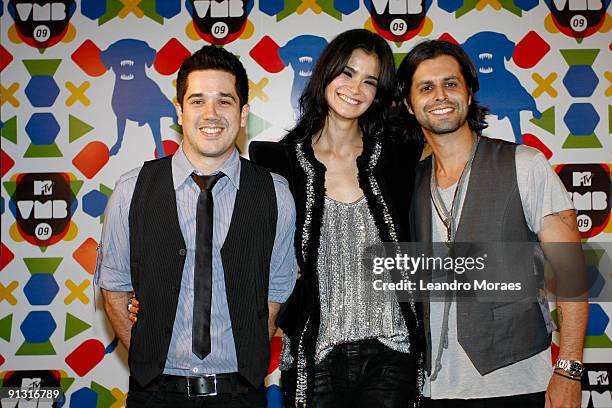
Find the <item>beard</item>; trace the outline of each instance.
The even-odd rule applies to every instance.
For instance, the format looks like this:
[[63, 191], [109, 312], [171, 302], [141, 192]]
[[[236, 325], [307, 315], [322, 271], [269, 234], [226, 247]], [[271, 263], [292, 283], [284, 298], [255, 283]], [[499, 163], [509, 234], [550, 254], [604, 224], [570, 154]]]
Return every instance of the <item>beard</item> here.
[[[416, 119], [420, 122], [421, 127], [433, 134], [440, 135], [452, 133], [464, 126], [467, 120], [467, 109], [459, 104], [453, 104], [453, 108], [456, 114], [453, 116], [445, 118], [435, 119], [426, 113], [436, 108], [436, 105], [426, 106], [423, 111], [422, 117]], [[444, 107], [448, 107], [447, 103]]]

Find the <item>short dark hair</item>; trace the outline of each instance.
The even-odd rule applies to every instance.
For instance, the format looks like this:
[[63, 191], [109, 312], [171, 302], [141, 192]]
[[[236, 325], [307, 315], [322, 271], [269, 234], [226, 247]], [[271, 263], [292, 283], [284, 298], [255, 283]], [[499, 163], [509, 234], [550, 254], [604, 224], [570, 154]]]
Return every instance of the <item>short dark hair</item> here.
[[380, 66], [376, 95], [370, 107], [359, 119], [359, 125], [366, 136], [382, 131], [388, 111], [393, 99], [395, 80], [395, 66], [392, 52], [386, 41], [381, 36], [364, 29], [351, 29], [340, 34], [332, 40], [324, 50], [318, 60], [314, 69], [310, 80], [299, 100], [300, 110], [300, 116], [295, 127], [282, 141], [289, 142], [300, 142], [314, 135], [324, 127], [329, 108], [325, 96], [325, 90], [329, 83], [342, 73], [354, 50], [359, 49], [378, 58]]
[[[413, 76], [419, 65], [426, 60], [430, 60], [443, 55], [447, 55], [454, 58], [460, 66], [460, 70], [468, 88], [472, 101], [469, 107], [467, 119], [470, 129], [480, 134], [488, 125], [486, 121], [487, 108], [478, 104], [474, 96], [479, 89], [479, 83], [476, 69], [466, 52], [459, 46], [453, 43], [442, 40], [428, 40], [420, 43], [410, 50], [399, 66], [397, 73], [398, 87], [397, 85], [396, 104], [403, 104], [404, 100], [410, 101], [410, 93]], [[415, 127], [422, 137], [423, 135], [420, 126]], [[416, 122], [416, 118], [412, 115], [409, 115], [411, 121]]]
[[237, 56], [222, 48], [212, 45], [206, 45], [189, 57], [184, 60], [178, 72], [176, 88], [177, 90], [177, 102], [182, 106], [183, 101], [187, 88], [187, 79], [189, 74], [194, 71], [207, 70], [218, 70], [227, 72], [231, 74], [235, 77], [235, 86], [241, 108], [248, 103], [248, 79], [246, 71], [244, 67]]

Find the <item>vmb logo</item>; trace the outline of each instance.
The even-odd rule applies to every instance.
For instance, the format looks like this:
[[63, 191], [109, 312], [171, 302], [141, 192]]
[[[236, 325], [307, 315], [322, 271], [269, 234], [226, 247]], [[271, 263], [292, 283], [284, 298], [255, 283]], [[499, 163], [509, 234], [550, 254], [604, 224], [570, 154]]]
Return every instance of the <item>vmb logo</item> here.
[[583, 38], [589, 36], [598, 30], [604, 23], [606, 16], [606, 7], [603, 3], [609, 3], [609, 1], [601, 0], [546, 0], [546, 3], [550, 8], [554, 23], [560, 31], [569, 36], [576, 38]]
[[69, 27], [69, 22], [76, 9], [76, 2], [73, 0], [54, 1], [44, 0], [10, 0], [8, 4], [8, 11], [15, 22], [16, 31], [20, 38], [32, 47], [41, 48], [47, 48], [53, 46], [65, 36]]
[[431, 4], [431, 0], [364, 0], [364, 3], [370, 14], [374, 27], [379, 34], [390, 41], [405, 41], [413, 37], [422, 29], [426, 19], [426, 13]]
[[11, 201], [15, 205], [17, 226], [20, 233], [26, 241], [38, 246], [49, 246], [61, 240], [67, 232], [70, 225], [71, 215], [71, 208], [74, 198], [70, 185], [70, 180], [67, 174], [59, 173], [31, 173], [18, 176], [15, 192]]
[[187, 9], [191, 15], [193, 20], [193, 25], [196, 31], [201, 38], [210, 43], [220, 45], [230, 43], [240, 36], [244, 30], [247, 24], [248, 15], [253, 7], [253, 0], [188, 0], [186, 3]]
[[609, 221], [610, 215], [610, 170], [607, 164], [573, 164], [569, 165], [557, 165], [555, 169], [565, 186], [577, 212], [577, 219], [579, 229], [583, 238], [587, 238], [592, 237], [600, 233], [605, 227]]

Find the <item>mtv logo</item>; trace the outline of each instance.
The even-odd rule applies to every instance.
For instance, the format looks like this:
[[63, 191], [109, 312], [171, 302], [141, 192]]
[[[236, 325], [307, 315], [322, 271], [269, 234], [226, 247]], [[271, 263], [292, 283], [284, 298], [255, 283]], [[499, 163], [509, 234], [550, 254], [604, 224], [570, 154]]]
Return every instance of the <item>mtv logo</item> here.
[[34, 180], [33, 184], [34, 194], [35, 195], [51, 195], [53, 191], [53, 181], [51, 180]]
[[609, 379], [609, 375], [608, 371], [588, 371], [589, 384], [592, 385], [608, 385], [610, 384]]
[[40, 389], [41, 383], [42, 382], [41, 378], [22, 378], [21, 390], [22, 389], [31, 390], [35, 390]]
[[592, 172], [573, 172], [572, 175], [572, 184], [574, 187], [581, 186], [591, 186], [592, 184], [592, 176], [593, 178]]

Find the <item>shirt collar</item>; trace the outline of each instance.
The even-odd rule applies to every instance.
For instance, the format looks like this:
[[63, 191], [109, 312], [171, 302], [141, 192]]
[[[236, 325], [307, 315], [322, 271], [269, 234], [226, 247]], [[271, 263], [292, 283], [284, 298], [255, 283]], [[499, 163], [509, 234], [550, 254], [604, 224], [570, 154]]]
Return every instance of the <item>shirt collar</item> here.
[[[200, 174], [189, 161], [183, 150], [183, 145], [181, 144], [172, 158], [173, 185], [175, 190], [179, 188], [194, 172]], [[236, 189], [239, 189], [240, 177], [240, 163], [238, 150], [234, 148], [234, 149], [230, 156], [220, 167], [218, 171], [224, 173], [231, 183]]]

